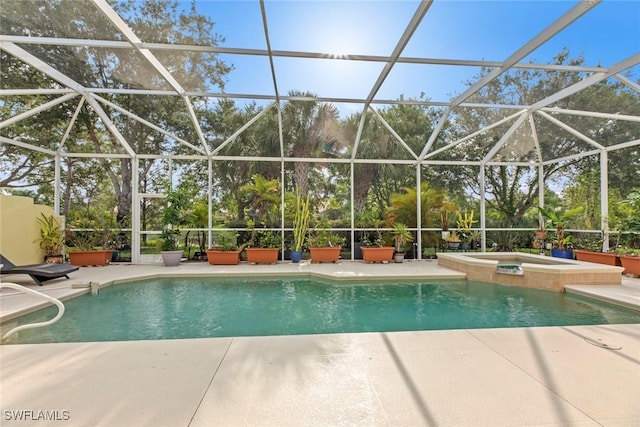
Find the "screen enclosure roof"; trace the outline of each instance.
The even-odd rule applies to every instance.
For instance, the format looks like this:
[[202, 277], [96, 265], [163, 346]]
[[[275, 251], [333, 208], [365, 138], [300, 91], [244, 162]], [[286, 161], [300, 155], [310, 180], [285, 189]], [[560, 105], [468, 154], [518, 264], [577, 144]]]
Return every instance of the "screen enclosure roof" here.
[[[598, 1], [567, 2], [349, 1], [194, 1], [197, 12], [215, 21], [213, 43], [203, 44], [188, 38], [157, 37], [158, 32], [142, 30], [132, 14], [106, 0], [1, 0], [0, 48], [24, 69], [24, 80], [0, 86], [2, 104], [20, 95], [41, 95], [42, 103], [23, 107], [0, 119], [0, 142], [55, 155], [93, 155], [171, 157], [178, 151], [138, 152], [108, 113], [115, 111], [152, 130], [181, 148], [182, 156], [215, 159], [224, 147], [253, 123], [253, 119], [215, 143], [202, 128], [201, 112], [222, 99], [232, 99], [239, 107], [252, 102], [265, 109], [278, 108], [292, 99], [334, 103], [341, 117], [374, 115], [384, 123], [379, 111], [401, 104], [426, 106], [434, 112], [433, 130], [417, 150], [404, 143], [402, 133], [387, 125], [389, 133], [407, 150], [403, 161], [417, 163], [460, 161], [482, 164], [562, 161], [544, 150], [541, 133], [563, 134], [575, 142], [577, 157], [640, 145], [640, 2]], [[11, 129], [61, 105], [72, 105], [71, 112], [85, 107], [118, 144], [118, 150], [74, 153], [65, 145], [76, 124], [77, 114], [69, 115], [67, 128], [57, 141], [43, 141], [23, 138]], [[117, 94], [145, 97], [180, 97], [184, 115], [189, 118], [189, 130], [178, 133], [119, 104]], [[616, 83], [627, 95], [625, 103], [603, 111], [578, 105], [567, 109], [565, 101], [602, 82]], [[507, 76], [531, 76], [524, 84], [532, 88], [542, 76], [563, 75], [569, 83], [538, 95], [518, 96], [518, 85], [504, 87], [499, 103], [488, 96], [492, 83]], [[221, 61], [232, 68], [223, 80], [194, 81], [181, 65], [191, 61]], [[464, 135], [451, 136], [446, 131], [464, 111], [486, 117]], [[611, 122], [624, 122], [631, 131], [614, 140], [600, 141], [597, 130]], [[351, 140], [343, 161], [363, 160], [358, 151], [360, 131]], [[584, 60], [578, 64], [553, 62], [553, 57], [565, 49]], [[488, 131], [500, 132], [490, 146], [479, 146], [477, 140]], [[474, 155], [454, 157], [453, 147], [474, 151]], [[188, 14], [193, 2], [180, 1], [177, 9]], [[70, 70], [69, 52], [75, 53], [74, 68]], [[92, 77], [101, 72], [110, 74], [102, 79]], [[277, 157], [296, 160], [282, 151]]]

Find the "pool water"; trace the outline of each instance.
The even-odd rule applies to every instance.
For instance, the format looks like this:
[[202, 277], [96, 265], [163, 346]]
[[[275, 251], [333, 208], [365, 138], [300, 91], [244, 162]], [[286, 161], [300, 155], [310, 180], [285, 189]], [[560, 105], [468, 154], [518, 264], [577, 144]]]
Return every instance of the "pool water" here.
[[[172, 278], [147, 280], [103, 288], [97, 296], [87, 295], [65, 302], [66, 312], [60, 321], [48, 327], [22, 331], [10, 338], [9, 342], [29, 343], [138, 340], [240, 336], [283, 335], [380, 331], [436, 330], [445, 329], [632, 323], [640, 323], [640, 312], [568, 294], [469, 281], [374, 283], [367, 284], [323, 281], [307, 279], [211, 278]], [[56, 315], [57, 309], [52, 307], [18, 318], [19, 324], [43, 321]], [[3, 333], [14, 325], [3, 325]]]

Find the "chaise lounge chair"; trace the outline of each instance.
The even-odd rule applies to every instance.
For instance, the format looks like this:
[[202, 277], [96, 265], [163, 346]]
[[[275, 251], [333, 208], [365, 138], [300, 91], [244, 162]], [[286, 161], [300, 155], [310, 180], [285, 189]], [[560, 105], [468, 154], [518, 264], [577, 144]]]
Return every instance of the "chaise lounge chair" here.
[[77, 271], [79, 267], [66, 264], [37, 264], [16, 266], [0, 254], [0, 265], [1, 263], [0, 274], [24, 274], [28, 275], [40, 286], [42, 286], [44, 281], [50, 280], [62, 277], [69, 279], [68, 274], [72, 272]]

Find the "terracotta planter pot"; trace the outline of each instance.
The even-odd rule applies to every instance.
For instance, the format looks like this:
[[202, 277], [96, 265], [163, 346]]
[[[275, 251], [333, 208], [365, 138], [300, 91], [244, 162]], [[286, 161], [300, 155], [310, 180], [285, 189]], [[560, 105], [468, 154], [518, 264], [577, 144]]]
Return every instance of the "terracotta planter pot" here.
[[231, 251], [227, 251], [211, 249], [206, 251], [207, 259], [210, 265], [235, 265], [239, 264], [241, 251], [237, 250]]
[[577, 260], [582, 261], [602, 264], [616, 266], [622, 266], [621, 262], [620, 257], [613, 253], [609, 253], [597, 252], [582, 250], [574, 250]]
[[99, 250], [97, 251], [74, 251], [68, 253], [70, 260], [70, 264], [78, 266], [104, 266], [110, 263], [113, 250]]
[[335, 263], [339, 261], [341, 247], [309, 247], [311, 260], [312, 263], [327, 262], [331, 262]]
[[538, 230], [534, 232], [535, 239], [540, 241], [544, 241], [545, 240], [547, 235], [547, 231], [542, 231]]
[[362, 247], [363, 258], [366, 263], [370, 263], [379, 262], [386, 263], [390, 262], [393, 258], [394, 252], [394, 247], [388, 246], [390, 247]]
[[247, 261], [251, 264], [276, 264], [278, 260], [279, 248], [246, 248]]
[[625, 270], [625, 273], [640, 276], [640, 257], [634, 256], [621, 256], [620, 258], [622, 266]]

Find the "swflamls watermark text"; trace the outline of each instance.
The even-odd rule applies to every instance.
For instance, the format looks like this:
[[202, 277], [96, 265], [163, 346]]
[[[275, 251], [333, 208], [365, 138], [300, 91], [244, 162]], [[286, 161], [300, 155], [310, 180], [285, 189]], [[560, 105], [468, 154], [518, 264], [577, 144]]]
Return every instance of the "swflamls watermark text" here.
[[3, 419], [6, 421], [67, 421], [71, 419], [70, 412], [69, 410], [33, 410], [17, 409], [11, 410], [7, 409], [2, 411]]

